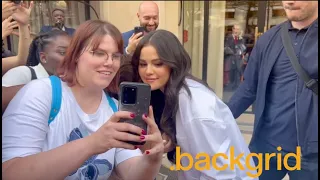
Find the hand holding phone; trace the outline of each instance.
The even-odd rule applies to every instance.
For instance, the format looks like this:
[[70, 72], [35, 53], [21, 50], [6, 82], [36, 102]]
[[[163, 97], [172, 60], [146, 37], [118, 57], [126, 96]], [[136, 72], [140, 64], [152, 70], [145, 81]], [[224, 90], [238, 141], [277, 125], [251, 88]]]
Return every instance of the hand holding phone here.
[[[143, 129], [147, 132], [147, 126], [146, 122], [141, 118], [144, 114], [148, 116], [151, 94], [151, 89], [150, 85], [142, 83], [128, 82], [122, 82], [120, 85], [119, 102], [118, 100], [119, 106], [119, 111], [128, 111], [134, 113], [135, 115], [134, 119], [130, 120], [124, 119], [120, 119], [119, 123], [120, 122], [129, 123], [139, 127]], [[138, 143], [136, 142], [127, 142], [134, 145], [143, 145], [145, 142]]]
[[143, 34], [137, 38], [139, 38], [143, 36], [144, 30], [146, 28], [139, 26], [135, 27], [134, 28], [134, 34], [137, 34], [141, 32]]

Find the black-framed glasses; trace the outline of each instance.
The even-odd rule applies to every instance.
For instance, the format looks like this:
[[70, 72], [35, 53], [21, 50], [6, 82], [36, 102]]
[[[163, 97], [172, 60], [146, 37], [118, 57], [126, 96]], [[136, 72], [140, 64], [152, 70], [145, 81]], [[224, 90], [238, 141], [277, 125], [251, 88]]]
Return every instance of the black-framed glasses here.
[[[94, 57], [105, 60], [108, 60], [110, 55], [107, 53], [103, 51], [97, 50], [95, 51], [89, 51]], [[111, 56], [112, 61], [117, 60], [115, 61], [120, 61], [122, 59], [123, 55], [120, 53], [112, 53]]]

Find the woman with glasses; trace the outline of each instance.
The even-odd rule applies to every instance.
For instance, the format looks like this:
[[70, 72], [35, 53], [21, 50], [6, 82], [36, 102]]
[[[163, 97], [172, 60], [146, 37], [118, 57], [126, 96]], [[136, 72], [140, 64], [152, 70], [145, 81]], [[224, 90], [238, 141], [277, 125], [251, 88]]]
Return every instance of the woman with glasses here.
[[[152, 108], [149, 109], [149, 116], [142, 116], [148, 125], [148, 134], [142, 129], [131, 124], [118, 122], [119, 118], [132, 119], [136, 114], [123, 111], [115, 112], [116, 101], [105, 92], [117, 90], [117, 84], [115, 80], [119, 69], [123, 51], [123, 43], [121, 34], [117, 28], [110, 23], [99, 20], [90, 20], [80, 25], [74, 35], [63, 62], [57, 72], [61, 80], [62, 91], [60, 108], [54, 119], [49, 118], [52, 102], [52, 85], [49, 78], [38, 79], [29, 83], [20, 90], [10, 103], [3, 116], [2, 123], [3, 127], [2, 142], [2, 161], [3, 179], [108, 179], [113, 170], [124, 180], [133, 180], [154, 179], [160, 168], [163, 150], [163, 144], [161, 135], [153, 118]], [[143, 153], [134, 146], [125, 142], [130, 141], [140, 142], [145, 139], [151, 146]]]

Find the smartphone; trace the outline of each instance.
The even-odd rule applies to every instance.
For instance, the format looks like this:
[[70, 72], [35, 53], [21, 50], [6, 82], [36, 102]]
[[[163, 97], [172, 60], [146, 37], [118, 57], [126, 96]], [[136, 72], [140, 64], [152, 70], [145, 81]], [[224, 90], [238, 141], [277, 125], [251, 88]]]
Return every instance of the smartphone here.
[[[135, 114], [135, 118], [133, 119], [120, 119], [120, 122], [133, 124], [143, 129], [147, 132], [147, 125], [143, 119], [142, 120], [142, 115], [144, 114], [148, 115], [149, 108], [150, 104], [151, 93], [151, 89], [150, 85], [144, 83], [128, 82], [122, 82], [120, 85], [119, 99], [118, 103], [119, 111], [127, 111], [131, 112]], [[142, 145], [146, 142], [126, 142], [135, 145]], [[141, 134], [137, 134], [138, 136]]]
[[21, 0], [19, 1], [12, 1], [14, 0], [10, 1], [13, 2], [15, 4], [20, 4], [21, 2]]
[[[144, 33], [144, 27], [138, 26], [136, 27], [134, 27], [134, 34], [140, 33], [140, 32]], [[137, 38], [139, 38], [143, 36], [143, 33], [142, 35]]]

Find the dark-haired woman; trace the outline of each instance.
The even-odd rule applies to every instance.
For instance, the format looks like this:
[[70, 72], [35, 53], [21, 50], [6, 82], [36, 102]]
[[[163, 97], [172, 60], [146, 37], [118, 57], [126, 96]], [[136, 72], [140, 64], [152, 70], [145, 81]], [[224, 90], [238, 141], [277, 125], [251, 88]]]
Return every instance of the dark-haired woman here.
[[[248, 164], [254, 167], [253, 159], [249, 157], [246, 163], [246, 156], [250, 153], [247, 145], [229, 109], [215, 94], [207, 85], [190, 74], [191, 60], [189, 56], [175, 35], [168, 31], [162, 30], [158, 30], [148, 34], [140, 41], [132, 58], [133, 71], [136, 78], [135, 81], [141, 81], [150, 85], [152, 90], [155, 92], [160, 90], [164, 96], [164, 104], [160, 122], [158, 122], [160, 130], [169, 137], [171, 142], [181, 147], [181, 153], [190, 153], [195, 162], [198, 153], [206, 153], [210, 158], [217, 153], [224, 153], [228, 158], [227, 160], [224, 156], [220, 156], [214, 161], [208, 160], [209, 163], [208, 168], [198, 169], [193, 165], [191, 170], [185, 171], [178, 171], [179, 179], [184, 180], [215, 179], [251, 179], [246, 173], [248, 172], [255, 175], [257, 171], [246, 169]], [[244, 155], [238, 160], [245, 169], [243, 170], [237, 166], [232, 170], [230, 166], [230, 158], [235, 158], [242, 153]], [[187, 158], [182, 158], [180, 163], [185, 167], [190, 163]], [[157, 102], [152, 102], [154, 109], [160, 108]], [[219, 170], [213, 167], [221, 167], [225, 165], [229, 166], [223, 170]], [[152, 94], [152, 99], [159, 98], [159, 94], [156, 95]], [[217, 166], [212, 166], [213, 162]], [[203, 162], [200, 166], [204, 166]], [[174, 162], [174, 159], [169, 159]]]
[[2, 87], [8, 87], [18, 85], [26, 84], [34, 79], [46, 78], [54, 74], [58, 66], [62, 61], [65, 55], [66, 50], [70, 43], [70, 38], [68, 34], [63, 31], [55, 30], [44, 34], [38, 35], [32, 42], [29, 49], [29, 53], [27, 61], [27, 66], [20, 66], [10, 69], [2, 78]]

